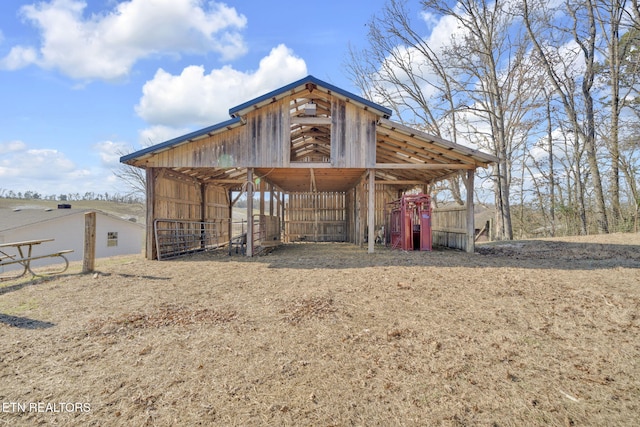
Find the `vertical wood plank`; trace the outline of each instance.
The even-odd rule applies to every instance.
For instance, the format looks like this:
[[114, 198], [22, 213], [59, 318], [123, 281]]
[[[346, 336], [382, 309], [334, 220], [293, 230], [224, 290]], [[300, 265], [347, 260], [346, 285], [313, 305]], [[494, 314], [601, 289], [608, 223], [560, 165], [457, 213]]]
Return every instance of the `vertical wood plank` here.
[[374, 253], [375, 233], [375, 169], [369, 169], [368, 196], [368, 253]]
[[156, 212], [155, 211], [156, 204], [157, 202], [155, 197], [156, 177], [156, 168], [146, 168], [146, 234], [145, 257], [146, 259], [151, 260], [156, 258], [155, 243], [153, 226]]
[[246, 257], [253, 257], [253, 195], [254, 191], [253, 172], [253, 168], [248, 168], [247, 171], [247, 216], [247, 228], [246, 251]]
[[233, 208], [233, 197], [232, 190], [228, 190], [227, 196], [228, 198], [228, 218], [229, 218], [227, 226], [227, 232], [229, 243], [232, 237], [233, 215], [232, 216]]
[[270, 196], [269, 199], [269, 216], [274, 216], [274, 200], [275, 194], [274, 189], [272, 184], [269, 184], [268, 187]]
[[95, 258], [96, 236], [96, 212], [89, 212], [85, 214], [84, 250], [83, 257], [83, 264], [82, 273], [86, 273], [93, 272], [95, 268]]
[[475, 252], [475, 232], [474, 209], [474, 180], [475, 170], [468, 170], [465, 181], [467, 195], [466, 200], [466, 207], [467, 239], [466, 252], [471, 253]]
[[260, 216], [264, 216], [265, 212], [265, 192], [266, 190], [265, 183], [264, 179], [260, 178], [260, 183], [259, 187], [260, 195], [260, 204], [259, 208]]

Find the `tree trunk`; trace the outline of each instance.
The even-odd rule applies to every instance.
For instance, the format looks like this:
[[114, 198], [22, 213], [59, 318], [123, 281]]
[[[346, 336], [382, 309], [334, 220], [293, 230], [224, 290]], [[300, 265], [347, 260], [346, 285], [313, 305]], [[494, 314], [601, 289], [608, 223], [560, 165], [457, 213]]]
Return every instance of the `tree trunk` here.
[[606, 211], [606, 205], [603, 192], [601, 176], [597, 159], [595, 123], [594, 106], [593, 96], [591, 92], [595, 76], [594, 63], [595, 57], [596, 23], [594, 13], [594, 7], [591, 0], [587, 0], [586, 3], [589, 22], [589, 36], [586, 40], [582, 40], [574, 30], [574, 34], [576, 41], [581, 47], [585, 58], [585, 68], [584, 77], [582, 83], [582, 92], [585, 102], [586, 123], [587, 127], [585, 134], [585, 141], [586, 153], [592, 180], [596, 201], [595, 211], [594, 213], [599, 234], [600, 233], [608, 233], [608, 223]]

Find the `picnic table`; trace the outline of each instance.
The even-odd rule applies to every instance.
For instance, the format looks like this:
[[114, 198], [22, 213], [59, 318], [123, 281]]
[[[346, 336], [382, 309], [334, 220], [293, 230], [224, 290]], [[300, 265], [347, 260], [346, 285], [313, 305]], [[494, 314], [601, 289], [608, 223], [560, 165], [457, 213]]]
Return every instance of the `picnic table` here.
[[69, 261], [64, 255], [68, 253], [73, 252], [73, 250], [63, 250], [45, 254], [33, 255], [33, 247], [43, 243], [52, 241], [55, 239], [40, 239], [36, 240], [32, 240], [16, 242], [12, 242], [0, 244], [0, 267], [13, 264], [19, 264], [23, 267], [23, 271], [18, 276], [3, 277], [0, 280], [5, 280], [19, 278], [29, 272], [34, 276], [40, 276], [31, 270], [31, 261], [46, 258], [52, 258], [59, 257], [63, 259], [65, 263], [64, 268], [58, 271], [51, 272], [51, 274], [57, 274], [66, 271], [69, 265]]

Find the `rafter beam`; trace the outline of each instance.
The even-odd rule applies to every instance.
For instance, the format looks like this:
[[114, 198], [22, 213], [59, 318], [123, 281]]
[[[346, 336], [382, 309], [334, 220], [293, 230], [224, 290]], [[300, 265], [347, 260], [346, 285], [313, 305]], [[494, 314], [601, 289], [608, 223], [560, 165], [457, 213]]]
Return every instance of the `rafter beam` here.
[[443, 164], [425, 163], [421, 164], [409, 163], [376, 163], [375, 169], [397, 169], [436, 170], [464, 169], [470, 169], [472, 170], [476, 168], [476, 165], [470, 164]]
[[331, 125], [331, 117], [315, 117], [297, 116], [295, 117], [291, 117], [290, 122], [293, 125]]
[[426, 183], [424, 181], [414, 180], [377, 180], [376, 179], [375, 184], [388, 185], [422, 185]]
[[290, 168], [292, 169], [301, 168], [308, 169], [306, 168], [321, 169], [328, 169], [332, 168], [332, 167], [331, 163], [327, 162], [326, 163], [322, 162], [301, 162], [291, 161], [290, 164]]

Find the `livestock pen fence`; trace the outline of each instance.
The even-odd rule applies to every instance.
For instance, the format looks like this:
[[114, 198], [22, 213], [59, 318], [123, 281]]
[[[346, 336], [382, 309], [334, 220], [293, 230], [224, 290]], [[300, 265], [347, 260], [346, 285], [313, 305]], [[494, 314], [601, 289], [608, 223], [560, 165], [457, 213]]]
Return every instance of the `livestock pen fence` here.
[[466, 222], [467, 210], [466, 206], [451, 206], [438, 208], [432, 210], [431, 226], [432, 230], [432, 241], [434, 246], [439, 246], [452, 248], [466, 251], [468, 243], [467, 224]]
[[[281, 243], [282, 235], [281, 231], [284, 224], [284, 237], [286, 242], [303, 240], [320, 242], [333, 241], [347, 241], [348, 216], [345, 193], [318, 194], [310, 193], [289, 194], [287, 214], [283, 222], [280, 217], [271, 215], [254, 215], [252, 219], [253, 223], [253, 241], [252, 254], [257, 247], [266, 247]], [[195, 221], [176, 219], [155, 219], [153, 225], [157, 259], [167, 259], [186, 254], [228, 246], [232, 240], [246, 235], [249, 228], [246, 220], [231, 220], [227, 218], [207, 221]], [[432, 209], [431, 225], [433, 245], [453, 248], [467, 251], [469, 242], [466, 223], [466, 206], [453, 206]]]
[[346, 194], [342, 192], [326, 192], [320, 193], [310, 192], [288, 193], [287, 203], [285, 211], [285, 242], [303, 241], [326, 242], [337, 241], [341, 242], [347, 240], [347, 213], [345, 209]]
[[[210, 250], [228, 246], [232, 240], [245, 236], [249, 228], [246, 220], [238, 220], [220, 219], [208, 221], [196, 221], [176, 219], [156, 219], [153, 224], [157, 255], [157, 259], [162, 260], [201, 251]], [[270, 246], [280, 241], [280, 222], [278, 217], [263, 215], [254, 215], [252, 219], [253, 223], [253, 237], [254, 247], [261, 246]]]

